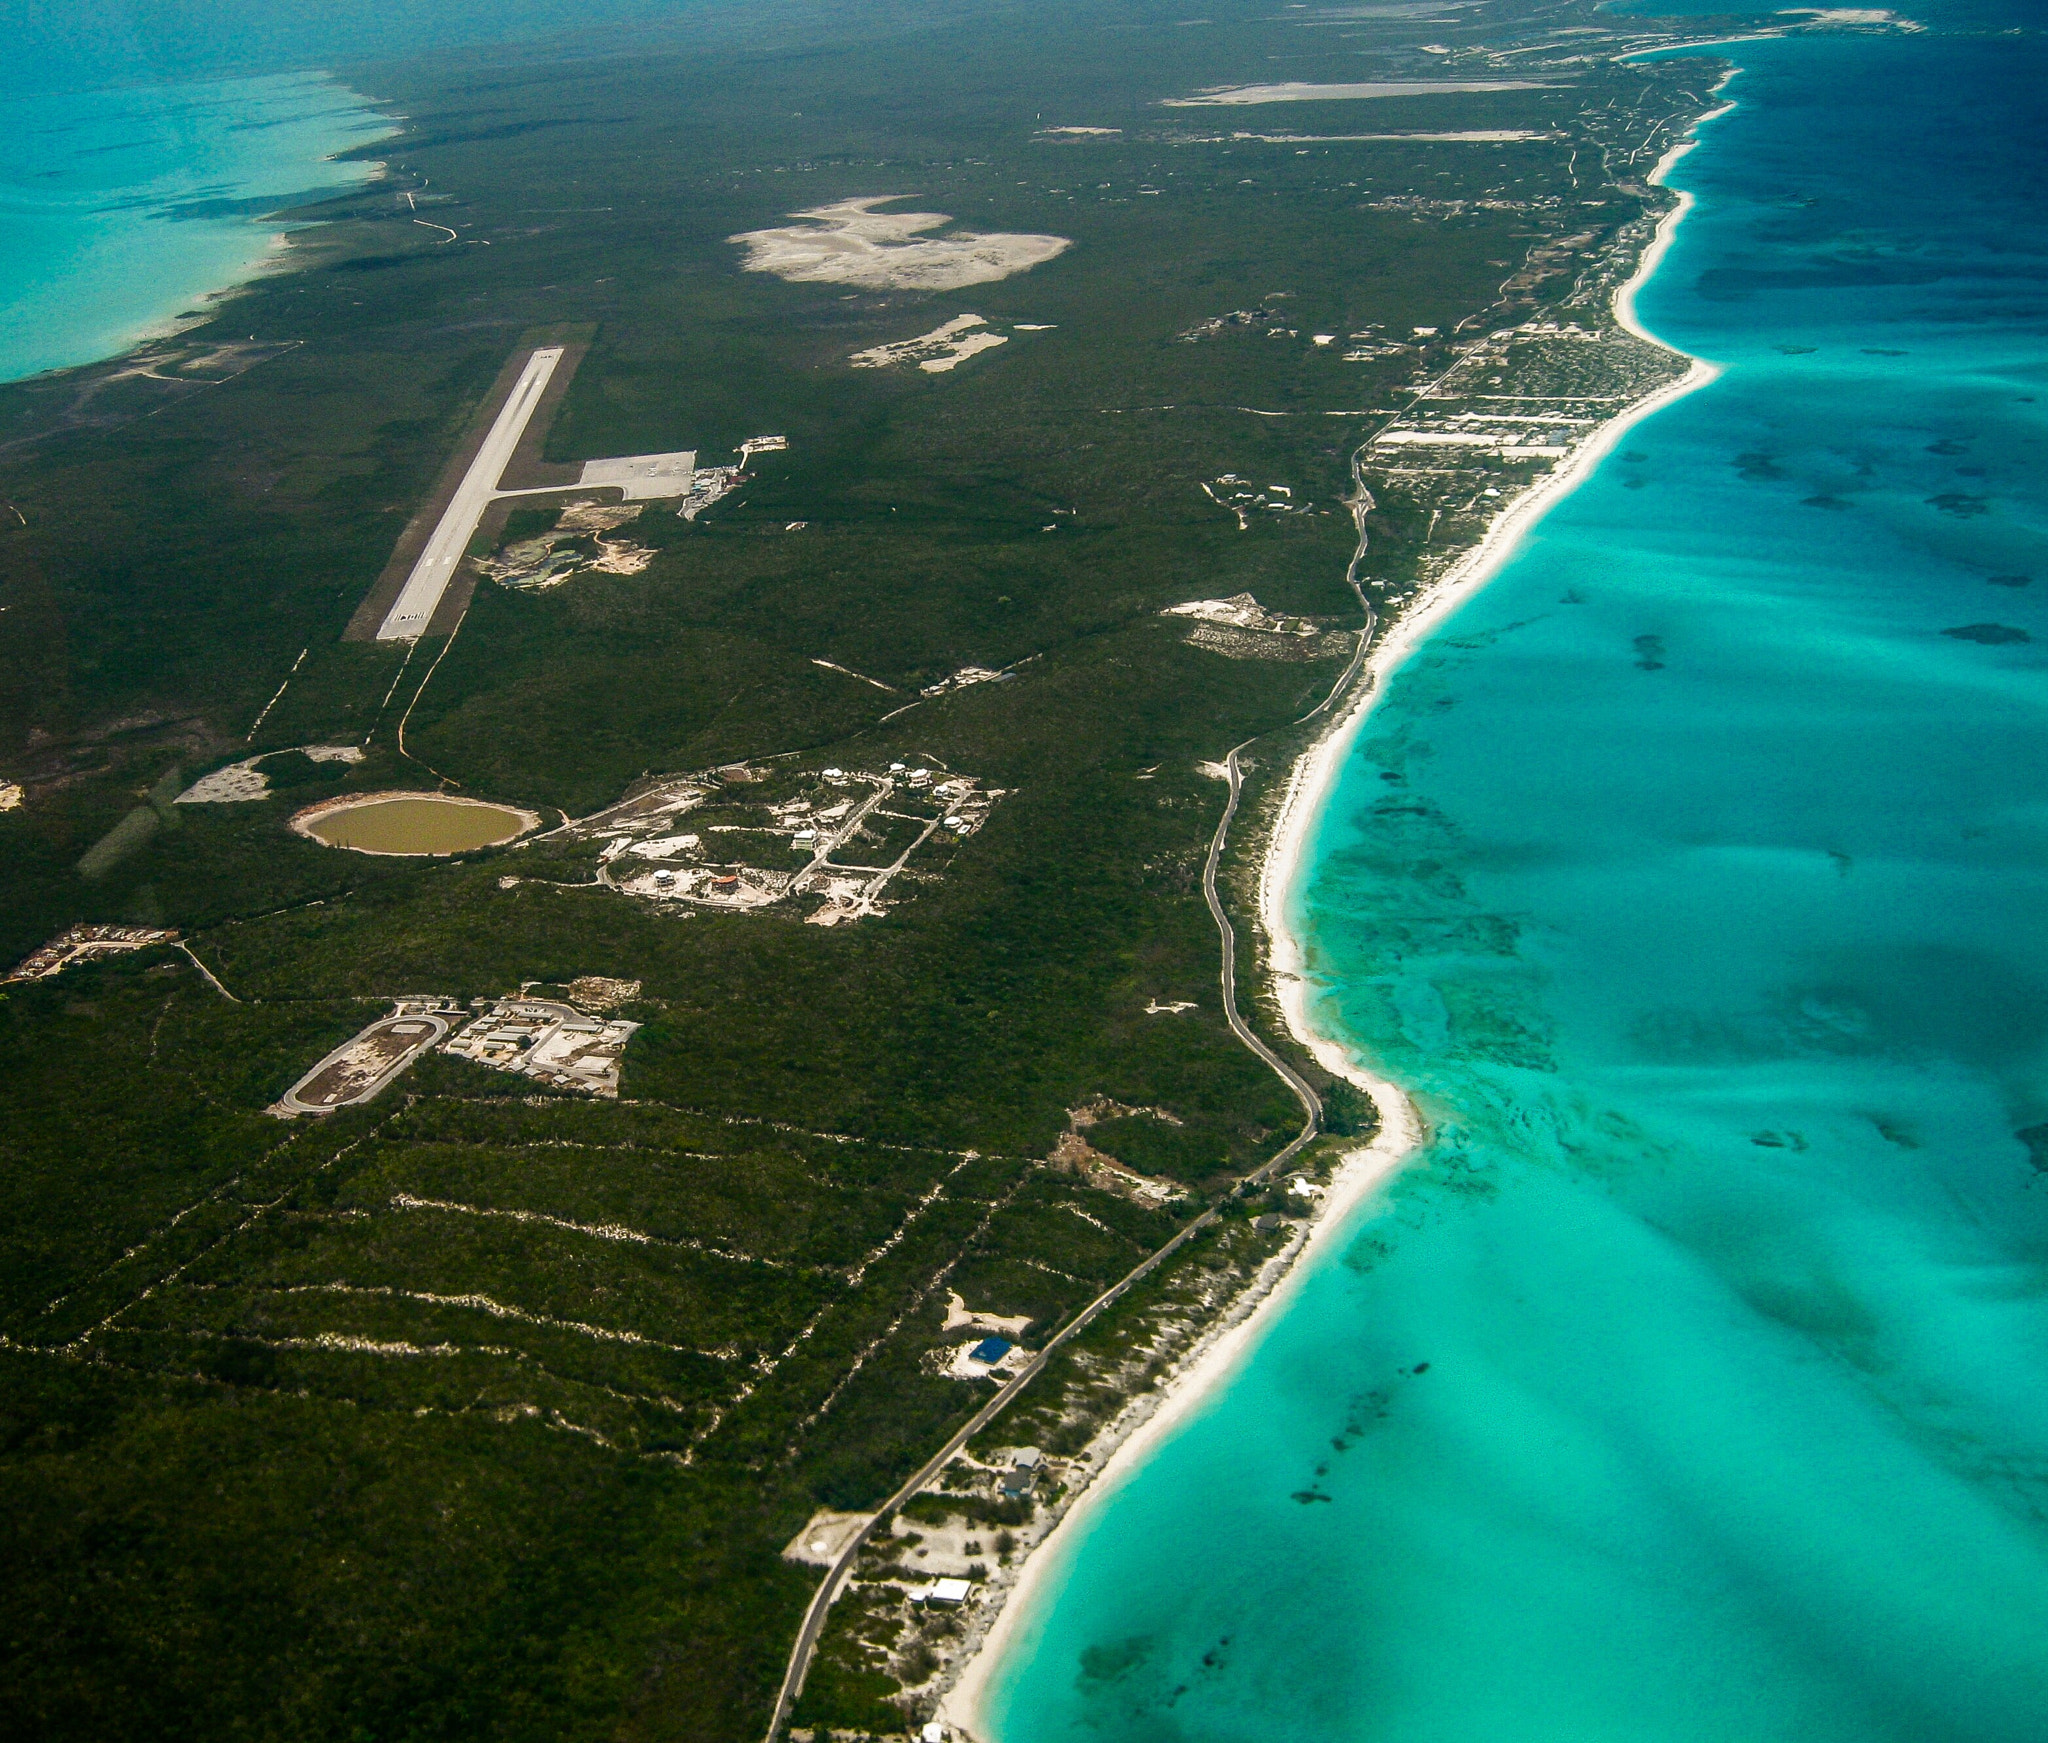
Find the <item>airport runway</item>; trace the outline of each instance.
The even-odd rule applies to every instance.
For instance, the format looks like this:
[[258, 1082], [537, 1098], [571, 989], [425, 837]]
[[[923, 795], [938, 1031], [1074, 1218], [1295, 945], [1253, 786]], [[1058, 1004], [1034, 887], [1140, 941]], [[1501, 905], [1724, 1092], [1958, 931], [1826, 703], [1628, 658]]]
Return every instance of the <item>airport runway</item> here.
[[457, 570], [561, 358], [565, 347], [537, 348], [529, 357], [483, 443], [375, 636], [378, 641], [414, 641], [424, 634]]

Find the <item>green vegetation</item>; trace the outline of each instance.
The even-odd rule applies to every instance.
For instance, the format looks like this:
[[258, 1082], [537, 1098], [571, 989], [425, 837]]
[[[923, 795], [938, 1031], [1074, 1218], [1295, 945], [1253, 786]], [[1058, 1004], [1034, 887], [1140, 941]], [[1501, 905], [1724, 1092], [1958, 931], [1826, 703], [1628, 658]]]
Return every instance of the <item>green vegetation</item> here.
[[[1199, 872], [1225, 793], [1201, 765], [1263, 734], [1255, 786], [1284, 770], [1288, 727], [1338, 680], [1348, 636], [1306, 658], [1234, 657], [1194, 643], [1165, 605], [1250, 591], [1270, 609], [1355, 630], [1348, 458], [1381, 409], [1448, 355], [1420, 339], [1361, 362], [1315, 339], [1491, 319], [1509, 269], [1570, 236], [1595, 255], [1650, 199], [1626, 157], [1698, 103], [1704, 66], [1578, 66], [1554, 88], [1374, 104], [1375, 129], [1525, 128], [1543, 137], [1505, 146], [1226, 138], [1270, 111], [1158, 110], [1157, 98], [1269, 73], [1271, 9], [1229, 7], [1207, 28], [1090, 5], [804, 17], [784, 49], [658, 38], [343, 71], [407, 118], [382, 184], [316, 210], [299, 271], [251, 286], [216, 324], [265, 348], [245, 374], [163, 406], [89, 372], [0, 390], [0, 464], [22, 524], [0, 532], [0, 768], [30, 799], [0, 818], [0, 957], [84, 919], [175, 924], [238, 1004], [163, 950], [8, 989], [0, 1005], [0, 1437], [10, 1709], [39, 1738], [755, 1738], [815, 1577], [777, 1554], [815, 1507], [871, 1508], [952, 1433], [986, 1389], [936, 1372], [949, 1293], [1047, 1335], [1297, 1129], [1294, 1100], [1225, 1025]], [[921, 849], [888, 915], [826, 930], [783, 913], [678, 915], [591, 886], [588, 846], [547, 839], [430, 864], [328, 851], [284, 828], [293, 810], [341, 792], [435, 787], [583, 816], [643, 777], [789, 753], [857, 768], [930, 759], [1008, 791], [978, 834]], [[708, 465], [764, 432], [791, 442], [695, 524], [656, 506], [632, 526], [652, 565], [523, 594], [481, 584], [457, 639], [408, 650], [339, 638], [522, 333], [570, 320], [597, 332], [546, 443], [551, 462], [694, 446]], [[619, 1103], [571, 1101], [460, 1061], [430, 1056], [368, 1108], [286, 1125], [263, 1111], [305, 1066], [408, 991], [471, 998], [593, 973], [642, 982]], [[975, 226], [1072, 237], [1047, 266], [962, 292], [858, 291], [739, 272], [731, 236], [830, 200], [892, 194]], [[1283, 1237], [1224, 1219], [1067, 1349], [1001, 1435], [1069, 1452], [1159, 1365], [1118, 1352], [1214, 1313]], [[901, 1719], [858, 1607], [807, 1690], [807, 1712], [874, 1728]], [[1158, 1210], [1042, 1165], [1076, 1109], [1102, 1097], [1127, 1110], [1086, 1129], [1094, 1147], [1193, 1190]], [[949, 375], [845, 367], [851, 352], [980, 313], [1010, 338]], [[269, 800], [175, 807], [185, 780], [259, 750], [363, 743], [359, 765], [272, 757]], [[1359, 37], [1297, 31], [1290, 79], [1411, 63], [1409, 25], [1358, 21]], [[1367, 584], [1381, 603], [1412, 585], [1427, 530], [1396, 504]], [[1295, 511], [1238, 519], [1200, 489], [1226, 474], [1288, 486]], [[1293, 104], [1276, 132], [1358, 133], [1356, 106]], [[1523, 8], [1505, 0], [1431, 38], [1507, 41]], [[1017, 669], [1011, 681], [918, 695], [967, 664]], [[1363, 1131], [1371, 1111], [1337, 1089], [1330, 1130]], [[554, 511], [519, 509], [495, 540], [536, 536]], [[1514, 294], [1564, 296], [1568, 270]]]

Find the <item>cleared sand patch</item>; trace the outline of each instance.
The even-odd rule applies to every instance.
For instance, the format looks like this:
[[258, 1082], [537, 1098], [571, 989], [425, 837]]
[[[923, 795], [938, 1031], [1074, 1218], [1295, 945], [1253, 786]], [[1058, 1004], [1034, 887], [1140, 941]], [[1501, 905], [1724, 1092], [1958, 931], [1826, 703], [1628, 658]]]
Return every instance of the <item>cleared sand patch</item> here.
[[1426, 80], [1320, 84], [1292, 81], [1219, 88], [1182, 98], [1161, 100], [1164, 107], [1236, 106], [1301, 101], [1332, 101], [1475, 93], [1556, 88], [1543, 82], [1515, 80], [1458, 81]]
[[1906, 32], [1924, 32], [1925, 26], [1886, 9], [1864, 8], [1802, 8], [1779, 9], [1778, 15], [1805, 19], [1815, 26], [1890, 26]]
[[923, 371], [937, 373], [950, 371], [970, 356], [1006, 343], [1006, 336], [989, 331], [974, 331], [988, 326], [984, 317], [963, 313], [930, 332], [908, 340], [880, 345], [854, 354], [849, 361], [854, 368], [878, 368], [913, 362]]
[[819, 1566], [832, 1566], [855, 1534], [866, 1526], [872, 1518], [871, 1514], [828, 1511], [817, 1512], [782, 1552], [784, 1559]]
[[1253, 142], [1296, 144], [1400, 141], [1498, 144], [1522, 142], [1550, 137], [1538, 131], [1522, 129], [1492, 129], [1433, 132], [1406, 131], [1347, 135], [1311, 135], [1291, 133], [1262, 133], [1239, 130], [1226, 135], [1210, 135], [1171, 141], [1175, 145]]
[[[272, 795], [268, 779], [260, 765], [270, 757], [292, 754], [290, 750], [260, 753], [203, 776], [175, 798], [177, 804], [239, 802], [267, 799]], [[361, 763], [365, 756], [361, 748], [351, 745], [308, 745], [295, 748], [313, 762]]]
[[944, 236], [922, 235], [954, 221], [948, 215], [931, 213], [882, 213], [872, 209], [905, 196], [883, 196], [843, 201], [791, 215], [807, 222], [734, 235], [727, 240], [748, 250], [743, 270], [770, 273], [792, 282], [828, 282], [870, 289], [951, 290], [1001, 280], [1054, 258], [1071, 246], [1070, 239], [1049, 235], [965, 232]]

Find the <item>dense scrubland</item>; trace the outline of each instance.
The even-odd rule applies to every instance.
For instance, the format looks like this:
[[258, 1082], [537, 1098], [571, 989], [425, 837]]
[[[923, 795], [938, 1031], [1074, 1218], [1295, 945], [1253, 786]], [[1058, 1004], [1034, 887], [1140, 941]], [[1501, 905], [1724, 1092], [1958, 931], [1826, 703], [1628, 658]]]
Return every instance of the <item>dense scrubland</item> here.
[[[20, 524], [0, 533], [0, 767], [30, 798], [0, 820], [0, 954], [11, 960], [75, 920], [177, 925], [238, 1003], [166, 951], [81, 970], [0, 999], [0, 1415], [10, 1707], [38, 1737], [737, 1738], [758, 1733], [812, 1577], [776, 1553], [813, 1508], [873, 1505], [966, 1415], [980, 1389], [932, 1371], [949, 1291], [1046, 1334], [1294, 1133], [1294, 1098], [1225, 1027], [1199, 870], [1225, 791], [1201, 765], [1320, 703], [1346, 660], [1233, 658], [1190, 644], [1166, 604], [1236, 594], [1355, 631], [1348, 457], [1373, 418], [1445, 357], [1438, 340], [1347, 362], [1347, 340], [1483, 317], [1533, 249], [1570, 232], [1610, 238], [1650, 196], [1591, 136], [1652, 136], [1708, 73], [1579, 63], [1550, 88], [1358, 105], [1163, 112], [1157, 98], [1265, 73], [1280, 27], [1244, 7], [1193, 30], [1138, 9], [978, 7], [828, 20], [772, 49], [648, 38], [340, 70], [403, 117], [381, 184], [305, 215], [298, 270], [251, 286], [195, 334], [275, 347], [233, 380], [173, 399], [78, 372], [0, 390], [0, 482]], [[827, 931], [778, 915], [667, 914], [591, 887], [549, 842], [430, 864], [328, 851], [283, 828], [300, 805], [352, 789], [435, 786], [583, 815], [643, 776], [791, 752], [857, 766], [923, 758], [1008, 790], [988, 822], [886, 916]], [[481, 585], [453, 648], [344, 643], [340, 634], [521, 335], [566, 320], [597, 332], [546, 445], [554, 461], [693, 446], [713, 464], [751, 435], [787, 435], [740, 492], [691, 525], [657, 506], [634, 525], [653, 563], [528, 594]], [[432, 1057], [365, 1109], [288, 1125], [262, 1111], [315, 1058], [407, 991], [473, 997], [589, 973], [641, 981], [620, 1103], [569, 1102], [459, 1061]], [[1060, 234], [1075, 246], [1027, 274], [953, 293], [870, 292], [741, 273], [728, 236], [835, 199], [896, 193], [976, 227]], [[255, 749], [368, 741], [362, 764], [291, 762], [268, 801], [175, 807], [179, 782]], [[850, 353], [977, 312], [1011, 337], [949, 375], [846, 368]], [[1150, 1209], [1044, 1161], [1090, 1097], [1128, 1107], [1089, 1141], [1183, 1193]], [[1285, 35], [1302, 79], [1418, 67], [1417, 28], [1360, 21], [1353, 35]], [[1513, 146], [1219, 139], [1242, 126], [1309, 135], [1480, 127], [1540, 133]], [[1368, 596], [1399, 597], [1429, 529], [1374, 516]], [[1239, 524], [1199, 487], [1226, 474], [1288, 486], [1298, 509]], [[1512, 41], [1521, 8], [1492, 3], [1431, 38]], [[1018, 672], [882, 717], [966, 663]], [[134, 845], [90, 878], [79, 859], [135, 811]]]

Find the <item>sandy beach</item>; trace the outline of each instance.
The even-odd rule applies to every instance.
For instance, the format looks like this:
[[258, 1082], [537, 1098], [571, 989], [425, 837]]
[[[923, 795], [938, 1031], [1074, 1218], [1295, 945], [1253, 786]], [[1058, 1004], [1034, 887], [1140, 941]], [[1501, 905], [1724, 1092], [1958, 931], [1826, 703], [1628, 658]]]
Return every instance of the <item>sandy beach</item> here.
[[[1385, 694], [1387, 682], [1436, 629], [1496, 574], [1531, 527], [1582, 483], [1634, 425], [1717, 378], [1721, 366], [1694, 358], [1682, 378], [1638, 401], [1601, 427], [1563, 466], [1511, 501], [1490, 525], [1485, 536], [1395, 621], [1369, 656], [1348, 710], [1294, 767], [1260, 874], [1260, 922], [1270, 943], [1270, 966], [1291, 1033], [1330, 1071], [1371, 1094], [1385, 1121], [1389, 1105], [1410, 1106], [1404, 1091], [1374, 1076], [1311, 1020], [1302, 946], [1290, 926], [1286, 906], [1322, 809], [1358, 732]], [[1617, 292], [1614, 308], [1618, 323], [1640, 339], [1663, 344], [1639, 323], [1633, 306], [1637, 290], [1656, 269], [1693, 200], [1685, 192], [1663, 219], [1631, 278]], [[1650, 179], [1659, 186], [1671, 167], [1694, 143], [1688, 138], [1665, 156]]]
[[1084, 1533], [1095, 1512], [1199, 1406], [1208, 1401], [1256, 1345], [1272, 1315], [1281, 1310], [1307, 1272], [1303, 1262], [1333, 1239], [1414, 1154], [1424, 1137], [1406, 1098], [1396, 1094], [1381, 1107], [1382, 1127], [1371, 1143], [1345, 1156], [1304, 1233], [1266, 1264], [1258, 1278], [1154, 1390], [1138, 1394], [1099, 1434], [1077, 1465], [1089, 1467], [1086, 1482], [1068, 1501], [1049, 1531], [1020, 1555], [998, 1611], [940, 1703], [937, 1715], [957, 1734], [984, 1743], [990, 1736], [982, 1711], [996, 1667], [1003, 1661], [1065, 1546]]
[[[1007, 1592], [990, 1593], [1002, 1605], [940, 1702], [938, 1716], [953, 1732], [979, 1743], [994, 1743], [985, 1710], [996, 1668], [1016, 1644], [1050, 1576], [1105, 1503], [1243, 1362], [1306, 1274], [1306, 1262], [1349, 1229], [1366, 1206], [1426, 1147], [1427, 1126], [1409, 1096], [1315, 1026], [1303, 948], [1290, 923], [1289, 902], [1325, 803], [1361, 727], [1384, 697], [1389, 680], [1440, 625], [1501, 569], [1523, 536], [1591, 473], [1634, 425], [1716, 378], [1720, 366], [1695, 358], [1683, 376], [1607, 421], [1562, 467], [1507, 503], [1477, 544], [1393, 622], [1369, 655], [1348, 708], [1295, 764], [1260, 869], [1259, 919], [1269, 943], [1270, 965], [1290, 1032], [1324, 1067], [1372, 1097], [1381, 1125], [1373, 1142], [1344, 1158], [1314, 1219], [1156, 1391], [1136, 1398], [1098, 1437], [1084, 1461], [1093, 1471], [1050, 1528], [1013, 1566]], [[1653, 344], [1664, 344], [1640, 325], [1633, 308], [1638, 288], [1656, 271], [1694, 200], [1682, 192], [1614, 299], [1615, 318], [1627, 331]], [[1658, 163], [1649, 180], [1657, 186], [1695, 142], [1691, 132]]]

